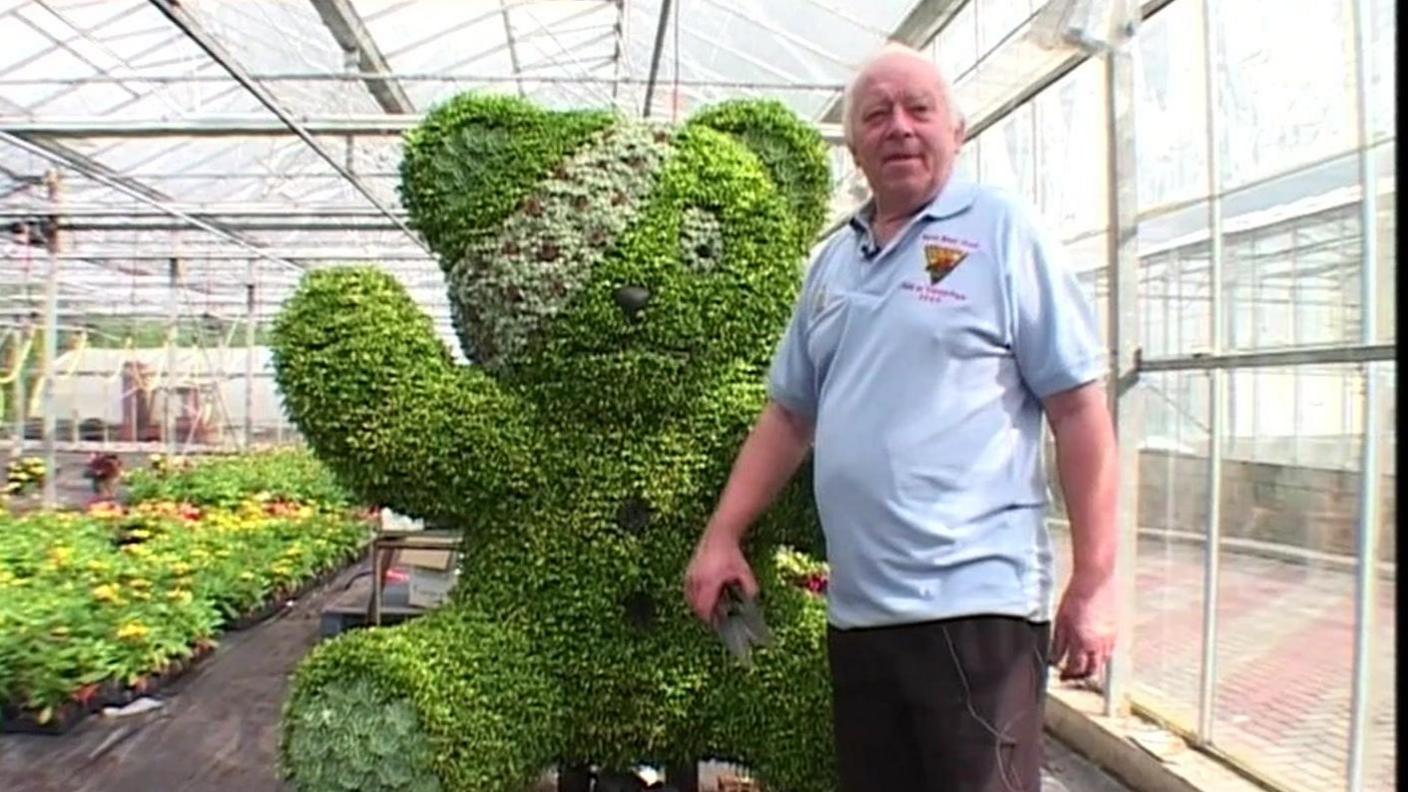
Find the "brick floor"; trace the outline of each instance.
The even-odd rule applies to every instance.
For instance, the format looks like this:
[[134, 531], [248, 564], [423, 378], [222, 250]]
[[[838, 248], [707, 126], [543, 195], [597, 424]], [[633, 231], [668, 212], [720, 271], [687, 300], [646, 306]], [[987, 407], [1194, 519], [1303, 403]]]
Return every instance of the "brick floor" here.
[[[1286, 789], [1322, 792], [1345, 789], [1353, 673], [1354, 573], [1312, 564], [1298, 564], [1225, 551], [1220, 558], [1215, 694], [1212, 745]], [[1136, 621], [1133, 649], [1135, 690], [1154, 709], [1188, 725], [1197, 724], [1203, 632], [1203, 551], [1200, 546], [1142, 538], [1138, 550]], [[1373, 644], [1365, 789], [1396, 789], [1395, 611], [1393, 581], [1381, 581]], [[1062, 580], [1069, 557], [1066, 536], [1054, 531]]]

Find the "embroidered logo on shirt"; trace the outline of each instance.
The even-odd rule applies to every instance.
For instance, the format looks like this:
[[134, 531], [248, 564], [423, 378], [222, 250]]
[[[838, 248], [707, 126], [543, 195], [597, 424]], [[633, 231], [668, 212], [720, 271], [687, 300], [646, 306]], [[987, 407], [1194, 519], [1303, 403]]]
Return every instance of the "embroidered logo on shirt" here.
[[968, 252], [959, 248], [938, 244], [924, 244], [924, 251], [926, 262], [925, 268], [930, 280], [930, 285], [936, 285], [950, 274], [967, 257]]

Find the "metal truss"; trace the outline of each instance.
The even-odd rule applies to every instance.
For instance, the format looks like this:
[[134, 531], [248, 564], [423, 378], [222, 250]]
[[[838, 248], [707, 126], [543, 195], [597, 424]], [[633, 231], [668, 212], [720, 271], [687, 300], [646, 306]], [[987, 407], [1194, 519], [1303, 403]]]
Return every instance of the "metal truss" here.
[[413, 114], [416, 108], [399, 83], [390, 75], [391, 69], [355, 9], [348, 0], [311, 0], [313, 6], [336, 41], [361, 73], [377, 75], [363, 78], [368, 90], [376, 101], [388, 114]]
[[[970, 0], [921, 0], [910, 11], [888, 38], [891, 41], [918, 48], [932, 41], [953, 19]], [[844, 93], [838, 92], [817, 116], [819, 123], [840, 124]]]
[[428, 252], [427, 244], [387, 208], [362, 181], [305, 130], [269, 91], [252, 80], [215, 39], [211, 36], [182, 8], [169, 0], [149, 0], [152, 4], [165, 15], [216, 62], [272, 112], [315, 152], [335, 170], [344, 176], [350, 185], [400, 227], [415, 244]]
[[[417, 114], [302, 117], [294, 120], [296, 129], [287, 122], [261, 115], [189, 116], [179, 119], [114, 119], [98, 117], [72, 118], [50, 118], [31, 121], [7, 122], [3, 129], [17, 135], [55, 139], [176, 137], [183, 138], [216, 137], [286, 137], [301, 132], [311, 135], [350, 137], [397, 137], [419, 124], [424, 116]], [[829, 143], [842, 143], [839, 124], [816, 124], [817, 129]], [[654, 89], [647, 82], [647, 100]]]

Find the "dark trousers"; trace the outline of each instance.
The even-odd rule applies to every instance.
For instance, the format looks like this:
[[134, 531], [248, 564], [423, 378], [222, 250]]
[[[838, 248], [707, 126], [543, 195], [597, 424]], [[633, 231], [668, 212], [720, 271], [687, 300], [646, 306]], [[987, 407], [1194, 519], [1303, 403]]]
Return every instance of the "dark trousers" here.
[[900, 626], [828, 631], [828, 653], [833, 685], [836, 750], [843, 792], [1039, 792], [1042, 760], [1042, 732], [1050, 634], [1049, 624], [997, 616], [980, 616]]

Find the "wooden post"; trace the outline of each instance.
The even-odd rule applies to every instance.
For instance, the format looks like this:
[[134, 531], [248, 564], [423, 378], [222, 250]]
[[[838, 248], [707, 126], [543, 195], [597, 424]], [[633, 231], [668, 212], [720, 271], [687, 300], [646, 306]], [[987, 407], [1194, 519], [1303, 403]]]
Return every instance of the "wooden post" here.
[[698, 761], [693, 762], [675, 763], [673, 762], [667, 765], [665, 776], [666, 783], [679, 792], [699, 792], [699, 782]]
[[585, 765], [577, 765], [567, 766], [559, 766], [557, 785], [558, 792], [590, 792], [592, 784], [592, 774], [590, 768]]

